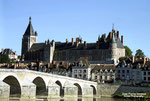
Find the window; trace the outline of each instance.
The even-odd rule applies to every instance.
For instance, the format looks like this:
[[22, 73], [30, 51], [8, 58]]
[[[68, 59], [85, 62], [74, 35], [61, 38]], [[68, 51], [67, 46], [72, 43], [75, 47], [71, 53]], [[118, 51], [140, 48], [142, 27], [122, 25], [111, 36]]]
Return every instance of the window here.
[[127, 73], [129, 73], [129, 70], [127, 70]]
[[97, 79], [97, 76], [95, 76], [95, 79]]
[[74, 73], [77, 73], [77, 70], [74, 70]]
[[150, 81], [150, 77], [148, 77], [149, 82]]
[[105, 80], [107, 80], [107, 76], [105, 76]]
[[100, 76], [100, 80], [102, 80], [102, 76]]
[[83, 75], [83, 79], [86, 79], [86, 75]]
[[122, 70], [122, 73], [125, 73], [125, 70]]
[[146, 77], [144, 77], [144, 80], [146, 80]]
[[83, 75], [79, 74], [79, 78], [83, 77], [81, 76]]
[[84, 73], [86, 73], [86, 70], [84, 70]]
[[82, 70], [79, 70], [79, 73], [82, 73]]
[[125, 75], [122, 75], [122, 77], [125, 77]]
[[144, 72], [144, 75], [146, 75], [146, 72]]
[[75, 75], [75, 78], [77, 78], [77, 75]]
[[148, 72], [148, 75], [150, 75], [150, 72]]
[[118, 70], [118, 73], [120, 73], [120, 70]]

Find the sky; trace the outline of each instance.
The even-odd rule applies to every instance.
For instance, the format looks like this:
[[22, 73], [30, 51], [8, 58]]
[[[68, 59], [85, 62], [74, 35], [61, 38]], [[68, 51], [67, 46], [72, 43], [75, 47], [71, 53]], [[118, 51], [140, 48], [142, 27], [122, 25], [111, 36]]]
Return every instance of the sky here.
[[21, 54], [21, 49], [22, 37], [26, 29], [29, 22], [29, 15], [32, 19], [32, 24], [34, 29], [38, 34], [38, 42], [43, 42], [48, 39], [58, 41], [65, 42], [66, 38], [71, 42], [71, 38], [75, 38], [81, 36], [83, 40], [86, 40], [88, 42], [97, 42], [98, 36], [104, 33], [108, 34], [112, 29], [112, 24], [114, 24], [114, 28], [120, 32], [120, 38], [122, 34], [124, 37], [124, 45], [126, 45], [132, 50], [134, 55], [137, 49], [141, 49], [145, 53], [146, 57], [150, 57], [150, 30], [149, 32], [150, 26], [150, 0], [0, 0], [0, 49], [5, 48], [9, 48], [13, 50], [13, 51], [17, 51], [17, 54]]

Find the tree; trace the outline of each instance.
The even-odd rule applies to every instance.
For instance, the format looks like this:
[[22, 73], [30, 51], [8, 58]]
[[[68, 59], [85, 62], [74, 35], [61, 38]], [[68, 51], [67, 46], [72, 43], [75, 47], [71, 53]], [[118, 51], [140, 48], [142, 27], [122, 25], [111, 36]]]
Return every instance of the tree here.
[[125, 56], [127, 57], [131, 57], [133, 52], [131, 50], [128, 46], [124, 46], [125, 50]]
[[8, 55], [6, 55], [2, 54], [1, 56], [0, 54], [0, 63], [10, 63], [10, 60]]
[[145, 57], [144, 53], [141, 49], [137, 49], [139, 50], [136, 50], [136, 54], [134, 55], [138, 58], [142, 58]]

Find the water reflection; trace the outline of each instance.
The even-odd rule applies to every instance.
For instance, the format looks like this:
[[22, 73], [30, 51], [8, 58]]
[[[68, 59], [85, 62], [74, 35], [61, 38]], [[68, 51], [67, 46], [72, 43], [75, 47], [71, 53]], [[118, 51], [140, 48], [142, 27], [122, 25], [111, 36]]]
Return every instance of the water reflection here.
[[[24, 99], [14, 98], [11, 98], [7, 99], [0, 99], [0, 101], [133, 101], [129, 99], [124, 99], [110, 98], [70, 98], [58, 99], [54, 98], [56, 99], [48, 99], [44, 98], [36, 99]], [[134, 100], [137, 101], [141, 101], [139, 100]]]

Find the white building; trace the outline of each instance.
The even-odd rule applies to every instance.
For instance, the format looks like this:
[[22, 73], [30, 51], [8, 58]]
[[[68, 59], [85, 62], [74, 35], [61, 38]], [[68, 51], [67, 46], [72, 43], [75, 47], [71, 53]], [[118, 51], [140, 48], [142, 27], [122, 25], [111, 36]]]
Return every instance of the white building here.
[[102, 65], [97, 65], [92, 69], [91, 74], [91, 80], [94, 81], [98, 82], [99, 81], [104, 83], [105, 82], [109, 83], [113, 83], [115, 79], [115, 65], [107, 64], [100, 64]]
[[150, 83], [150, 67], [144, 67], [142, 70], [142, 81], [145, 83]]
[[18, 58], [17, 53], [16, 55], [16, 51], [14, 52], [13, 53], [12, 49], [6, 48], [7, 49], [2, 49], [2, 50], [0, 54], [5, 54], [6, 56], [6, 53], [9, 57], [9, 59], [17, 60]]
[[72, 76], [73, 78], [77, 78], [86, 80], [90, 80], [91, 76], [90, 74], [91, 70], [91, 66], [84, 66], [81, 64], [77, 65], [72, 67]]
[[116, 81], [118, 81], [123, 84], [125, 83], [126, 84], [131, 84], [136, 83], [137, 84], [142, 82], [142, 72], [141, 65], [139, 64], [126, 64], [126, 63], [124, 60], [122, 63], [117, 66], [115, 74], [116, 76]]

